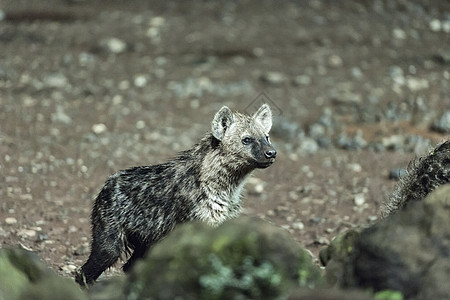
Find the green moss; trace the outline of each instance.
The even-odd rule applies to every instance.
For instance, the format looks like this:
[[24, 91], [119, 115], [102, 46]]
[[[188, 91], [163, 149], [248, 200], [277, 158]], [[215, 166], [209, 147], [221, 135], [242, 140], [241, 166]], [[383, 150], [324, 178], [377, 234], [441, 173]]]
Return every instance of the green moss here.
[[402, 293], [398, 291], [392, 290], [383, 290], [376, 293], [375, 292], [374, 299], [377, 300], [403, 300], [404, 298]]
[[319, 268], [315, 264], [307, 251], [302, 248], [283, 230], [260, 220], [248, 218], [241, 218], [224, 224], [216, 228], [212, 228], [199, 223], [190, 223], [178, 228], [152, 250], [146, 260], [137, 265], [129, 277], [127, 295], [132, 294], [141, 298], [218, 299], [252, 299], [264, 297], [275, 299], [287, 296], [291, 289], [299, 284], [310, 287], [319, 283], [321, 277]]
[[17, 299], [21, 293], [27, 286], [29, 282], [27, 276], [22, 272], [16, 269], [14, 265], [8, 259], [3, 250], [0, 254], [0, 299]]

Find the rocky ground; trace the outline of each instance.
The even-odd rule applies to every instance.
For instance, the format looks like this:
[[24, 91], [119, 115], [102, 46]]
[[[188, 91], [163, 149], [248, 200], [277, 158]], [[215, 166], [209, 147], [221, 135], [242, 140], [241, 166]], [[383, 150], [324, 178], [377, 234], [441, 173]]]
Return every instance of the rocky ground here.
[[379, 218], [381, 205], [389, 196], [398, 176], [414, 156], [426, 153], [430, 146], [450, 136], [450, 71], [450, 4], [446, 1], [312, 1], [292, 2], [252, 1], [166, 1], [45, 1], [4, 0], [0, 4], [0, 225], [1, 247], [18, 246], [35, 251], [59, 273], [68, 276], [88, 257], [90, 232], [89, 217], [92, 202], [108, 175], [127, 167], [162, 162], [195, 143], [208, 129], [214, 113], [223, 105], [250, 113], [262, 102], [270, 103], [276, 114], [271, 136], [279, 154], [277, 162], [268, 169], [256, 172], [247, 189], [244, 214], [266, 219], [288, 230], [294, 238], [315, 254], [337, 234], [349, 228], [367, 225]]

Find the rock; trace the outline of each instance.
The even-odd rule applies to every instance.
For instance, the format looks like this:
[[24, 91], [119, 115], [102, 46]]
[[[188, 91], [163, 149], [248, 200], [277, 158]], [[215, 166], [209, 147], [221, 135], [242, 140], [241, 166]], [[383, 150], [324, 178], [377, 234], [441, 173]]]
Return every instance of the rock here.
[[361, 130], [358, 130], [354, 137], [348, 137], [345, 133], [341, 133], [338, 138], [337, 143], [338, 147], [348, 150], [358, 150], [363, 149], [368, 145], [367, 141], [363, 138]]
[[450, 133], [450, 110], [447, 110], [432, 124], [431, 129], [437, 132], [443, 133], [446, 134]]
[[375, 291], [390, 290], [400, 291], [408, 299], [447, 299], [450, 294], [450, 257], [450, 185], [444, 185], [433, 192], [423, 201], [411, 203], [404, 209], [361, 232], [360, 237], [355, 243], [353, 252], [344, 265], [341, 286], [348, 287], [369, 288]]
[[248, 193], [253, 195], [260, 196], [264, 191], [265, 182], [260, 179], [255, 177], [251, 177], [247, 182], [247, 186], [246, 191], [247, 189]]
[[294, 286], [304, 286], [313, 287], [320, 284], [321, 280], [319, 270], [306, 250], [302, 248], [283, 230], [259, 219], [243, 217], [225, 223], [215, 229], [200, 223], [188, 223], [177, 228], [164, 240], [153, 248], [149, 256], [143, 261], [137, 264], [127, 280], [125, 294], [138, 298], [173, 299], [178, 297], [185, 299], [237, 299], [276, 298], [287, 295]]
[[286, 79], [285, 75], [279, 72], [277, 72], [271, 71], [273, 72], [268, 72], [261, 75], [260, 79], [264, 82], [274, 86], [278, 86], [282, 84], [282, 83], [286, 81]]
[[389, 171], [389, 179], [392, 180], [398, 180], [407, 175], [407, 169], [403, 168], [394, 168]]
[[100, 41], [100, 48], [102, 49], [106, 52], [114, 54], [119, 54], [125, 52], [127, 48], [127, 44], [123, 41], [117, 38], [113, 37], [111, 38], [104, 39]]
[[354, 204], [357, 206], [362, 206], [365, 202], [365, 197], [363, 193], [359, 193], [355, 195], [354, 196]]
[[313, 139], [308, 137], [304, 137], [300, 142], [299, 151], [302, 154], [315, 154], [319, 150], [319, 146], [317, 142]]
[[403, 40], [407, 38], [407, 34], [406, 33], [403, 29], [399, 28], [394, 28], [392, 32], [394, 38], [396, 39]]
[[307, 75], [299, 75], [295, 77], [293, 81], [294, 85], [301, 86], [307, 86], [311, 84], [311, 77]]
[[450, 51], [440, 50], [442, 51], [439, 51], [435, 54], [433, 55], [433, 59], [437, 62], [443, 65], [445, 65], [450, 64]]
[[0, 299], [9, 299], [13, 300], [26, 299], [34, 299], [39, 300], [52, 299], [83, 300], [87, 298], [78, 287], [73, 280], [58, 277], [50, 268], [40, 261], [36, 254], [22, 249], [5, 249], [0, 249]]
[[405, 142], [405, 137], [402, 135], [394, 135], [387, 137], [383, 137], [381, 143], [384, 148], [388, 150], [397, 150], [402, 148]]
[[326, 266], [326, 280], [329, 284], [333, 285], [338, 282], [343, 282], [343, 269], [344, 265], [349, 259], [354, 250], [354, 245], [359, 238], [360, 231], [352, 229], [338, 235], [334, 237], [329, 246], [320, 250], [319, 254], [319, 258], [322, 265]]
[[337, 68], [342, 66], [343, 65], [343, 61], [341, 57], [333, 54], [328, 59], [328, 64], [330, 67]]
[[9, 217], [5, 218], [5, 223], [9, 225], [12, 225], [17, 223], [17, 219], [13, 217]]
[[302, 129], [298, 123], [290, 120], [283, 116], [279, 116], [281, 117], [275, 118], [274, 117], [273, 124], [271, 131], [271, 135], [287, 141], [292, 141], [290, 140], [298, 139], [298, 137], [304, 135], [304, 133]]
[[68, 84], [68, 80], [67, 79], [63, 74], [59, 73], [53, 73], [55, 74], [50, 74], [44, 77], [43, 80], [44, 84], [48, 87], [53, 88], [61, 88], [67, 85]]
[[92, 131], [96, 134], [101, 134], [107, 131], [107, 129], [106, 125], [102, 123], [97, 123], [99, 124], [94, 124], [91, 129], [92, 129]]
[[429, 83], [427, 79], [411, 77], [410, 77], [406, 80], [406, 84], [409, 89], [413, 92], [415, 92], [421, 90], [426, 89], [429, 87]]

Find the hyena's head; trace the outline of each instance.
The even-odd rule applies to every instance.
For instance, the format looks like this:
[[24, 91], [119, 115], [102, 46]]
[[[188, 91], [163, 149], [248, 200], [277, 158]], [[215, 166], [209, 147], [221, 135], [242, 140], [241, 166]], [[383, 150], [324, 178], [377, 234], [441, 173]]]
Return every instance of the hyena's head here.
[[272, 115], [270, 107], [266, 104], [263, 104], [256, 113], [252, 116], [243, 115], [238, 113], [233, 113], [228, 107], [224, 106], [217, 112], [212, 123], [212, 133], [214, 137], [222, 143], [223, 149], [231, 156], [243, 163], [253, 168], [265, 168], [271, 165], [274, 161], [277, 153], [271, 144], [269, 138], [269, 134], [272, 124]]

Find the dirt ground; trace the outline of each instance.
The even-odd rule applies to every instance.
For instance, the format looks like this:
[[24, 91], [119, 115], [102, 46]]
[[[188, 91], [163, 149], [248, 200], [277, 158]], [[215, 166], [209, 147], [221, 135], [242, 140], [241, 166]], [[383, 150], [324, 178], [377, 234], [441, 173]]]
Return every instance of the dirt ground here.
[[271, 168], [256, 171], [245, 193], [244, 214], [261, 217], [287, 229], [294, 238], [315, 254], [338, 233], [355, 226], [364, 226], [380, 218], [380, 208], [397, 182], [388, 177], [395, 168], [404, 168], [414, 156], [425, 153], [429, 146], [448, 137], [448, 133], [430, 130], [443, 112], [449, 110], [450, 5], [447, 1], [164, 1], [2, 0], [0, 7], [0, 247], [18, 246], [33, 250], [59, 273], [69, 277], [88, 258], [90, 233], [89, 215], [92, 202], [108, 175], [123, 168], [162, 162], [195, 143], [209, 128], [213, 115], [223, 105], [249, 114], [264, 100], [274, 108], [275, 122], [271, 138], [279, 153], [277, 161]]

